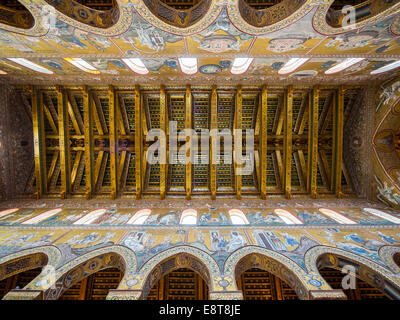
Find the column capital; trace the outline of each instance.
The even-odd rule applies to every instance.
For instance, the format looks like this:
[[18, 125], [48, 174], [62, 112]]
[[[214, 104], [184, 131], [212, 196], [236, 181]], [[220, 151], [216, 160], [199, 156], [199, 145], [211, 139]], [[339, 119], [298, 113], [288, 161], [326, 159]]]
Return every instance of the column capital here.
[[211, 291], [209, 294], [210, 301], [211, 300], [243, 300], [243, 295], [242, 291], [238, 290], [239, 291]]
[[3, 297], [3, 300], [44, 300], [43, 290], [28, 290], [18, 289], [14, 289], [10, 291]]
[[347, 300], [347, 297], [341, 289], [335, 289], [331, 290], [311, 290], [309, 293], [309, 299], [312, 300]]
[[141, 290], [125, 290], [111, 289], [108, 294], [106, 298], [106, 300], [139, 300], [142, 295], [143, 291]]

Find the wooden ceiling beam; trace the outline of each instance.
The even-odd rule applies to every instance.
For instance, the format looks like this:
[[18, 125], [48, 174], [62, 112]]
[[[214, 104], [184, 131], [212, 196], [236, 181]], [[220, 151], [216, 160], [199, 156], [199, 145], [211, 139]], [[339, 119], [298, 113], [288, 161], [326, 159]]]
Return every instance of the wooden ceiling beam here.
[[305, 158], [303, 150], [297, 150], [297, 154], [299, 170], [300, 170], [299, 177], [301, 177], [301, 180], [302, 186], [303, 191], [307, 191], [307, 171]]
[[309, 100], [310, 92], [309, 94], [308, 92], [303, 94], [302, 99], [301, 106], [298, 118], [296, 124], [294, 132], [300, 135], [302, 135], [308, 119], [309, 105]]
[[68, 112], [74, 128], [77, 135], [81, 135], [84, 130], [83, 122], [77, 106], [75, 100], [70, 92], [66, 94], [66, 99], [68, 106]]
[[46, 169], [45, 165], [46, 161], [45, 147], [44, 126], [44, 117], [42, 105], [42, 93], [33, 85], [31, 90], [32, 94], [32, 113], [33, 125], [34, 147], [35, 168], [36, 184], [37, 188], [36, 197], [41, 198], [43, 194], [47, 193], [47, 184]]
[[334, 102], [334, 98], [335, 98], [333, 94], [328, 94], [326, 97], [326, 99], [323, 108], [322, 108], [319, 120], [319, 132], [321, 135], [325, 132], [329, 122], [329, 116], [331, 115], [332, 105]]
[[136, 199], [140, 199], [141, 197], [143, 182], [143, 174], [144, 170], [142, 170], [143, 147], [142, 128], [143, 121], [142, 120], [142, 111], [143, 109], [140, 88], [138, 85], [135, 85], [134, 94], [135, 92], [135, 170], [136, 192]]
[[84, 127], [84, 132], [85, 154], [85, 159], [86, 191], [85, 196], [87, 200], [91, 198], [95, 188], [94, 187], [93, 160], [94, 156], [93, 147], [93, 115], [94, 113], [92, 108], [93, 104], [93, 100], [90, 95], [87, 86], [83, 86], [83, 105]]
[[344, 89], [341, 85], [337, 90], [335, 94], [336, 96], [333, 113], [334, 120], [333, 139], [333, 170], [332, 179], [333, 183], [332, 186], [332, 190], [339, 199], [343, 196], [341, 188], [342, 167], [343, 149], [343, 136], [344, 114]]
[[104, 114], [100, 99], [98, 93], [93, 92], [94, 112], [94, 117], [99, 135], [107, 135], [109, 134], [109, 130], [108, 130]]
[[43, 106], [44, 112], [51, 128], [52, 128], [54, 134], [57, 135], [58, 133], [58, 128], [55, 121], [59, 120], [57, 119], [55, 120], [49, 108], [45, 102], [44, 101]]
[[242, 163], [241, 165], [242, 157], [242, 132], [237, 130], [242, 130], [242, 87], [238, 86], [237, 88], [235, 102], [235, 113], [234, 136], [234, 154], [233, 152], [234, 168], [235, 182], [236, 198], [240, 200], [242, 195]]
[[316, 198], [317, 196], [317, 176], [318, 154], [318, 118], [319, 112], [318, 108], [319, 104], [319, 88], [315, 87], [310, 94], [308, 99], [309, 103], [309, 113], [308, 111], [309, 118], [308, 125], [309, 123], [308, 136], [308, 159], [307, 182], [307, 190], [311, 197]]
[[[161, 85], [160, 90], [160, 130], [166, 134], [167, 130], [167, 102], [165, 89], [165, 85]], [[165, 199], [166, 192], [167, 178], [167, 165], [165, 160], [163, 163], [160, 163], [160, 198]], [[160, 144], [161, 153], [166, 151], [167, 141], [162, 141], [165, 139], [161, 139]]]
[[80, 187], [84, 173], [85, 162], [84, 155], [84, 150], [81, 150], [77, 151], [77, 157], [79, 156], [80, 159], [77, 167], [77, 171], [76, 176], [74, 180], [71, 184], [71, 193], [74, 193], [76, 189], [77, 190], [81, 189]]
[[57, 89], [58, 113], [59, 142], [60, 156], [61, 182], [62, 187], [61, 198], [65, 198], [69, 195], [70, 191], [70, 152], [69, 147], [70, 143], [69, 130], [69, 114], [67, 106], [67, 94], [64, 88], [58, 86]]
[[[212, 139], [210, 136], [210, 149], [209, 147], [210, 153], [209, 163], [210, 175], [210, 189], [212, 201], [216, 199], [216, 183], [217, 167], [216, 160], [218, 160], [213, 158], [214, 150], [217, 146], [216, 145], [216, 139]], [[210, 131], [218, 129], [217, 105], [218, 101], [217, 88], [213, 84], [211, 93], [210, 120]]]
[[111, 193], [110, 195], [111, 199], [115, 199], [118, 194], [118, 117], [117, 108], [118, 108], [116, 99], [115, 90], [113, 86], [109, 86], [108, 90], [109, 106], [109, 130], [110, 152], [110, 164], [111, 186]]
[[47, 172], [47, 180], [50, 181], [55, 171], [56, 165], [59, 159], [58, 160], [59, 155], [59, 151], [54, 151], [50, 166], [50, 167]]
[[260, 147], [260, 180], [261, 194], [261, 198], [265, 200], [267, 192], [267, 130], [268, 130], [267, 126], [268, 116], [267, 117], [268, 111], [268, 95], [267, 86], [264, 85], [262, 89], [261, 100], [261, 105], [260, 103], [261, 111], [261, 135], [260, 142], [261, 140]]
[[275, 117], [273, 133], [276, 135], [280, 135], [282, 132], [282, 130], [284, 122], [284, 117], [285, 107], [284, 109], [285, 98], [283, 99], [282, 100], [281, 95], [278, 95], [278, 103], [276, 111], [276, 115]]
[[189, 200], [191, 199], [192, 187], [192, 163], [193, 145], [193, 141], [194, 137], [191, 136], [192, 124], [192, 96], [190, 84], [186, 86], [185, 99], [186, 108], [185, 115], [185, 128], [187, 129], [186, 140], [186, 159], [190, 159], [185, 161], [185, 183], [186, 199]]
[[[104, 135], [104, 132], [107, 132], [105, 125], [104, 115], [103, 114], [100, 102], [97, 95], [92, 91], [91, 95], [92, 99], [91, 98], [93, 109], [91, 106], [91, 108], [93, 112], [93, 116], [97, 131], [99, 135]], [[106, 130], [103, 130], [103, 126], [104, 128]]]
[[117, 110], [118, 116], [118, 121], [119, 125], [120, 135], [130, 135], [129, 123], [128, 121], [125, 103], [124, 99], [119, 95], [118, 96], [118, 106]]
[[101, 169], [103, 165], [104, 158], [106, 157], [104, 151], [99, 151], [98, 154], [96, 161], [94, 175], [94, 182], [93, 187], [94, 185], [93, 192], [94, 192], [98, 190], [100, 188], [102, 180], [102, 177], [100, 177], [101, 173]]
[[83, 151], [77, 151], [76, 154], [76, 156], [74, 160], [74, 163], [71, 170], [71, 179], [70, 177], [71, 185], [70, 190], [72, 191], [74, 187], [74, 186], [77, 182], [78, 173], [80, 164], [82, 159], [83, 153]]
[[291, 199], [291, 172], [292, 150], [292, 133], [293, 101], [293, 87], [289, 86], [285, 91], [284, 102], [284, 111], [283, 115], [284, 119], [284, 141], [283, 170], [283, 183], [284, 191], [286, 198]]

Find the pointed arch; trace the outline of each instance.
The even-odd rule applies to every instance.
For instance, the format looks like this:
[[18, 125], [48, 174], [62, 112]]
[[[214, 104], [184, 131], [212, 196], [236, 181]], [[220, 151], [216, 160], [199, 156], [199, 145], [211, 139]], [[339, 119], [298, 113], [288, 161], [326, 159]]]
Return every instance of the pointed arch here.
[[298, 1], [284, 0], [274, 6], [261, 10], [257, 10], [251, 7], [243, 0], [233, 1], [227, 4], [227, 13], [234, 26], [243, 32], [254, 35], [261, 35], [279, 30], [288, 26], [303, 17], [315, 7], [314, 0], [304, 0]]
[[400, 281], [397, 274], [392, 273], [390, 269], [382, 266], [373, 261], [358, 255], [338, 248], [325, 246], [317, 246], [308, 250], [305, 255], [305, 262], [308, 272], [318, 274], [320, 277], [319, 268], [326, 267], [342, 270], [343, 266], [348, 265], [354, 266], [356, 270], [356, 276], [360, 279], [379, 290], [387, 296], [393, 299], [400, 299]]
[[310, 290], [331, 289], [329, 285], [322, 279], [318, 279], [308, 274], [298, 265], [293, 261], [277, 252], [256, 246], [248, 246], [237, 250], [228, 257], [224, 265], [223, 275], [232, 275], [232, 278], [236, 280], [239, 275], [249, 268], [258, 268], [269, 272], [286, 282], [291, 288], [295, 290], [299, 298], [304, 300], [309, 299]]
[[[334, 1], [330, 1], [329, 3], [319, 5], [313, 17], [313, 25], [316, 31], [325, 35], [335, 35], [351, 31], [354, 31], [377, 22], [383, 18], [388, 18], [399, 14], [400, 10], [400, 3], [395, 1], [391, 5], [388, 1], [387, 5], [382, 5], [380, 1], [368, 0], [356, 6], [355, 7], [355, 23], [348, 25], [342, 26], [343, 20], [348, 19], [350, 12], [343, 12], [340, 10], [335, 10], [331, 9], [331, 6]], [[358, 14], [359, 18], [356, 18]], [[365, 7], [369, 6], [369, 8]]]
[[166, 4], [159, 0], [143, 0], [144, 3], [151, 12], [158, 18], [164, 22], [173, 26], [184, 28], [192, 26], [200, 20], [207, 14], [213, 0], [201, 0], [194, 6], [188, 9], [184, 10], [179, 10], [172, 7]]
[[45, 34], [49, 29], [52, 23], [56, 23], [58, 20], [81, 30], [94, 34], [104, 36], [113, 36], [118, 35], [126, 31], [131, 24], [133, 18], [131, 4], [123, 0], [114, 0], [112, 8], [106, 11], [96, 10], [81, 4], [76, 1], [38, 0], [31, 4], [31, 0], [18, 0], [29, 8], [36, 20], [35, 27], [40, 28], [40, 33], [29, 32], [33, 36], [40, 36]]
[[179, 253], [165, 259], [158, 264], [151, 272], [147, 277], [143, 285], [142, 299], [146, 299], [147, 296], [154, 284], [158, 282], [162, 277], [171, 272], [182, 268], [189, 269], [193, 271], [199, 275], [206, 283], [209, 288], [211, 285], [211, 277], [209, 272], [205, 264], [201, 260], [194, 256], [190, 254], [184, 253]]
[[48, 32], [49, 28], [48, 18], [43, 10], [43, 6], [47, 4], [43, 0], [39, 0], [34, 2], [29, 0], [18, 0], [18, 2], [26, 8], [30, 13], [33, 17], [34, 22], [31, 28], [26, 28], [15, 26], [11, 24], [4, 23], [0, 21], [0, 28], [7, 31], [17, 33], [24, 35], [35, 37], [39, 37], [44, 35]]
[[[25, 249], [9, 255], [5, 256], [0, 259], [0, 280], [31, 270], [42, 267], [41, 273], [25, 286], [23, 290], [41, 290], [41, 287], [37, 285], [38, 281], [44, 280], [44, 282], [51, 282], [55, 273], [56, 267], [61, 259], [61, 252], [57, 247], [49, 245], [51, 246], [43, 246], [30, 249]], [[2, 298], [7, 300], [8, 293]], [[39, 295], [39, 291], [38, 291], [37, 295]]]
[[119, 18], [120, 14], [120, 10], [117, 2], [113, 1], [110, 9], [104, 10], [98, 10], [91, 8], [76, 1], [72, 0], [67, 1], [51, 0], [45, 0], [47, 4], [54, 8], [54, 9], [75, 20], [87, 25], [98, 28], [108, 28], [116, 24]]
[[283, 19], [288, 17], [291, 15], [303, 5], [308, 1], [306, 0], [295, 1], [289, 0], [283, 0], [276, 4], [267, 8], [263, 9], [256, 9], [252, 7], [244, 0], [238, 0], [238, 8], [242, 18], [249, 24], [255, 27], [261, 28], [267, 26], [277, 23]]
[[0, 4], [0, 23], [13, 27], [23, 29], [30, 29], [35, 25], [35, 20], [31, 12], [21, 2], [18, 7], [7, 6], [7, 4]]
[[[197, 248], [189, 246], [178, 246], [162, 252], [153, 257], [144, 264], [137, 275], [137, 281], [135, 281], [135, 288], [143, 288], [142, 298], [146, 297], [153, 283], [154, 283], [165, 274], [172, 270], [184, 267], [189, 268], [198, 273], [206, 282], [209, 288], [209, 291], [213, 291], [217, 284], [217, 277], [220, 273], [220, 269], [216, 261], [206, 252]], [[170, 260], [172, 268], [166, 269], [162, 269], [159, 267]], [[165, 268], [167, 268], [168, 264], [165, 264]]]
[[223, 6], [219, 4], [217, 0], [202, 0], [197, 5], [186, 11], [177, 10], [170, 7], [158, 0], [155, 1], [149, 0], [139, 1], [135, 7], [135, 9], [140, 15], [142, 17], [150, 23], [167, 32], [184, 36], [189, 36], [193, 34], [201, 32], [211, 25], [217, 18], [223, 9]]
[[[5, 278], [34, 268], [47, 266], [51, 266], [55, 268], [61, 259], [61, 252], [57, 247], [53, 246], [44, 246], [40, 247], [36, 247], [32, 249], [25, 249], [9, 255], [0, 258], [0, 280]], [[30, 285], [29, 283], [27, 287]]]
[[129, 249], [123, 246], [114, 245], [92, 251], [73, 260], [63, 265], [56, 270], [55, 282], [51, 283], [46, 283], [43, 287], [45, 300], [56, 300], [70, 287], [84, 278], [98, 271], [112, 267], [113, 268], [117, 268], [124, 273], [124, 275], [117, 289], [122, 289], [126, 288], [126, 283], [130, 273], [125, 271], [129, 270], [131, 272], [136, 271], [137, 266], [137, 262], [135, 253]]
[[400, 274], [400, 246], [395, 246], [389, 245], [387, 246], [383, 246], [378, 250], [379, 255], [387, 267], [395, 274]]

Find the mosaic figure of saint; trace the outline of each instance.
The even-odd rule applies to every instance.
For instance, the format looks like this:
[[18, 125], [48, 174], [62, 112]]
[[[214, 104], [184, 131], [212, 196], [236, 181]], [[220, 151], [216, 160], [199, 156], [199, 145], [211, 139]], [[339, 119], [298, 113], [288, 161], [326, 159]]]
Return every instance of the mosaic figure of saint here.
[[270, 40], [267, 47], [267, 50], [277, 53], [281, 53], [297, 49], [301, 47], [305, 47], [302, 45], [308, 40], [307, 38], [293, 37], [288, 37], [284, 38], [275, 38]]
[[[367, 46], [372, 44], [376, 40], [379, 35], [379, 32], [374, 30], [365, 30], [367, 31], [362, 31], [358, 33], [354, 32], [344, 34], [342, 38], [339, 37], [333, 40], [333, 44], [336, 41], [341, 41], [336, 47], [337, 50], [342, 51], [350, 50]], [[328, 44], [325, 46], [329, 46]]]

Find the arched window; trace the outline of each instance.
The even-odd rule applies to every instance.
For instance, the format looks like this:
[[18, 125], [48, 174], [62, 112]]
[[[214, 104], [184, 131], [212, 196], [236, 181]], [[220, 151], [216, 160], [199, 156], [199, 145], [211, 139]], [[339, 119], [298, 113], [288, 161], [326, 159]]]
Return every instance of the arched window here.
[[229, 211], [229, 213], [232, 224], [237, 225], [242, 225], [249, 224], [249, 222], [247, 218], [244, 213], [240, 210], [237, 209], [233, 209]]
[[330, 209], [320, 208], [319, 211], [330, 218], [341, 224], [355, 224], [357, 223], [339, 213]]
[[179, 64], [182, 72], [188, 75], [191, 75], [197, 73], [198, 69], [198, 65], [197, 58], [192, 58], [188, 57], [186, 58], [178, 58]]
[[128, 66], [130, 70], [138, 74], [144, 75], [149, 73], [149, 72], [147, 68], [140, 58], [125, 58], [121, 60]]
[[151, 210], [149, 209], [144, 209], [137, 211], [127, 222], [126, 224], [130, 224], [139, 225], [143, 224], [151, 213]]
[[98, 209], [93, 211], [92, 211], [87, 214], [73, 223], [74, 224], [79, 224], [84, 225], [89, 224], [96, 220], [99, 217], [104, 214], [107, 210], [105, 209]]
[[53, 74], [53, 71], [50, 70], [27, 59], [23, 58], [6, 58], [9, 60], [15, 63], [23, 66], [27, 68], [35, 71], [40, 73], [47, 74]]
[[302, 224], [304, 223], [288, 211], [287, 210], [279, 209], [275, 209], [274, 212], [287, 224]]
[[0, 211], [0, 217], [4, 217], [5, 216], [13, 213], [19, 210], [19, 208], [14, 208], [12, 209], [8, 209]]
[[254, 58], [235, 58], [233, 64], [232, 63], [231, 73], [234, 74], [241, 74], [245, 73], [251, 64], [253, 62]]
[[363, 208], [364, 211], [379, 217], [394, 223], [396, 224], [400, 224], [400, 219], [393, 216], [382, 211], [376, 209], [370, 208]]
[[36, 224], [52, 216], [53, 216], [63, 210], [60, 208], [57, 209], [53, 209], [53, 210], [46, 211], [38, 215], [23, 222], [21, 223], [24, 224]]
[[187, 209], [182, 212], [180, 219], [180, 224], [189, 225], [196, 225], [197, 223], [197, 211], [193, 209]]

